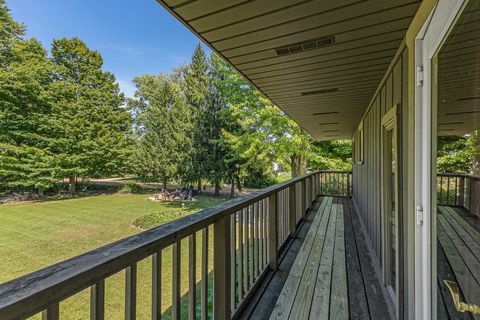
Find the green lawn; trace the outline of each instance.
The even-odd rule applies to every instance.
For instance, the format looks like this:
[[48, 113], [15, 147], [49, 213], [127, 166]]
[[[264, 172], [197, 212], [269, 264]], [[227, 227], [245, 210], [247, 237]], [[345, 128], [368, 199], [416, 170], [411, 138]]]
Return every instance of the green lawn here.
[[[187, 214], [219, 203], [227, 199], [203, 196], [195, 203], [185, 203], [183, 210], [181, 203], [163, 203], [147, 201], [148, 194], [114, 194], [112, 195], [101, 195], [67, 200], [30, 203], [9, 204], [0, 206], [0, 256], [5, 258], [0, 259], [0, 283], [7, 281], [68, 258], [131, 235], [141, 232], [130, 225], [135, 219], [151, 213], [166, 212], [168, 216], [176, 217], [170, 213], [183, 211]], [[122, 272], [107, 279], [106, 286], [106, 319], [123, 319], [124, 291], [124, 273]], [[151, 261], [150, 257], [138, 264], [138, 319], [150, 319], [151, 271]], [[89, 291], [84, 291], [67, 300], [61, 304], [61, 319], [87, 319], [89, 310]], [[171, 304], [171, 249], [166, 248], [163, 258], [163, 307], [166, 311]], [[182, 293], [187, 291], [187, 261], [188, 246], [187, 241], [182, 241]], [[197, 235], [197, 258], [200, 259], [201, 235]], [[197, 269], [198, 280], [200, 275]]]

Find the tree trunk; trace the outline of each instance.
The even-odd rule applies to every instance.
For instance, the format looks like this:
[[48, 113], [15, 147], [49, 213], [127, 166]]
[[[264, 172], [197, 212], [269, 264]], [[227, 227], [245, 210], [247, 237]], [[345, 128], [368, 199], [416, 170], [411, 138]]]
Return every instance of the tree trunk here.
[[167, 188], [167, 179], [168, 178], [164, 177], [163, 182], [163, 189], [166, 190]]
[[305, 174], [307, 171], [306, 164], [306, 160], [305, 156], [296, 154], [295, 154], [291, 156], [291, 172], [292, 178], [295, 177]]
[[242, 185], [240, 179], [241, 178], [237, 175], [235, 178], [237, 186], [237, 189], [240, 193], [242, 190]]
[[219, 194], [220, 188], [220, 183], [217, 179], [214, 184], [214, 196], [219, 196], [220, 192]]
[[232, 176], [231, 183], [230, 197], [233, 198], [234, 198], [235, 194], [235, 180]]
[[202, 183], [201, 179], [198, 180], [197, 189], [197, 193], [200, 194], [202, 193]]
[[75, 176], [71, 176], [70, 178], [69, 176], [69, 192], [73, 194], [74, 193], [76, 192], [76, 180]]

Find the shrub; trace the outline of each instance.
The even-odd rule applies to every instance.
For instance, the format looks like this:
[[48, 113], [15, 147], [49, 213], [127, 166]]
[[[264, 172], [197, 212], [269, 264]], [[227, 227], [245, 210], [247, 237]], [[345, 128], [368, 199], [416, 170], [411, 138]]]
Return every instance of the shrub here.
[[163, 224], [174, 220], [182, 217], [188, 214], [188, 212], [170, 211], [171, 212], [163, 212], [153, 213], [143, 216], [134, 220], [132, 224], [136, 227], [142, 229], [148, 229], [159, 226]]

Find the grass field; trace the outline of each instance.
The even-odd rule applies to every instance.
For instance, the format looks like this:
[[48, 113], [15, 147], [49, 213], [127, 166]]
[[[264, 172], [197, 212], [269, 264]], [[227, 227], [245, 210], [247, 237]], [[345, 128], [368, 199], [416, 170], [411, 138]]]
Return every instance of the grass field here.
[[[183, 209], [181, 203], [163, 203], [146, 201], [148, 194], [112, 194], [58, 201], [10, 204], [0, 206], [0, 257], [0, 283], [7, 281], [114, 241], [141, 232], [130, 225], [135, 219], [148, 214], [160, 212], [172, 213], [182, 211], [187, 214], [219, 203], [227, 199], [204, 196], [194, 203], [186, 203]], [[123, 319], [124, 301], [124, 273], [120, 272], [106, 280], [106, 319]], [[138, 264], [138, 304], [137, 311], [138, 319], [150, 319], [151, 281], [151, 259], [148, 258]], [[61, 303], [61, 319], [89, 319], [89, 291], [85, 290]], [[171, 249], [167, 248], [163, 255], [163, 309], [167, 310], [171, 304]], [[187, 241], [183, 241], [181, 253], [182, 265], [182, 293], [187, 291], [187, 260], [188, 246]], [[197, 249], [201, 248], [200, 236], [197, 236]], [[201, 255], [199, 251], [196, 256], [200, 259]], [[199, 269], [196, 277], [200, 279]]]

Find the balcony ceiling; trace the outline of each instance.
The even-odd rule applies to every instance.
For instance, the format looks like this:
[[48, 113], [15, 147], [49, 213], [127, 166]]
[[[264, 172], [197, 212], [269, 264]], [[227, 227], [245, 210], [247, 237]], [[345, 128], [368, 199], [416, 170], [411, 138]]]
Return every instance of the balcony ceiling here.
[[369, 1], [341, 0], [331, 1], [309, 0], [156, 0], [208, 45], [227, 60], [267, 97], [276, 104], [318, 140], [350, 139], [367, 107], [368, 103], [394, 55], [421, 1], [407, 0], [373, 0]]

